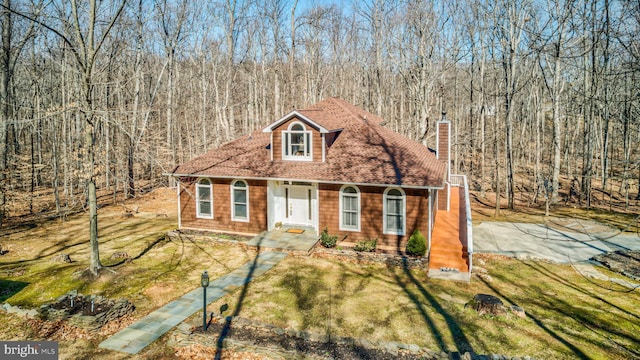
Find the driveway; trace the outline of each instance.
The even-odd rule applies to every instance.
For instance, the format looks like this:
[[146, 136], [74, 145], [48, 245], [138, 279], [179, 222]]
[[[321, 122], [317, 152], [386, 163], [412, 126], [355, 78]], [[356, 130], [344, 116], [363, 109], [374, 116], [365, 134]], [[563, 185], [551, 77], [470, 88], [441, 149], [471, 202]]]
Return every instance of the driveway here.
[[592, 256], [599, 254], [617, 250], [640, 250], [640, 238], [639, 234], [620, 233], [597, 223], [580, 221], [576, 220], [567, 224], [567, 219], [563, 219], [564, 223], [559, 227], [557, 223], [541, 224], [498, 222], [485, 222], [473, 227], [474, 253], [488, 253], [501, 254], [521, 258], [544, 259], [559, 263], [571, 263], [588, 261]]

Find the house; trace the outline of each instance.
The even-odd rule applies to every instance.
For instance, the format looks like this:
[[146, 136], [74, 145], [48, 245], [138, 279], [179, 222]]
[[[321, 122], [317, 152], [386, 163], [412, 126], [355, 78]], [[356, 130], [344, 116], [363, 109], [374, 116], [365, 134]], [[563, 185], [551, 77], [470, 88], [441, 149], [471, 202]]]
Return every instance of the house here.
[[437, 149], [440, 159], [426, 147], [382, 126], [383, 119], [333, 96], [307, 108], [293, 111], [263, 129], [241, 137], [175, 168], [171, 175], [178, 181], [179, 229], [254, 234], [273, 229], [278, 224], [307, 228], [319, 233], [325, 228], [348, 244], [365, 239], [378, 238], [378, 250], [403, 254], [410, 234], [418, 228], [430, 241], [437, 209], [447, 210], [449, 205], [449, 121], [438, 122], [439, 139]]

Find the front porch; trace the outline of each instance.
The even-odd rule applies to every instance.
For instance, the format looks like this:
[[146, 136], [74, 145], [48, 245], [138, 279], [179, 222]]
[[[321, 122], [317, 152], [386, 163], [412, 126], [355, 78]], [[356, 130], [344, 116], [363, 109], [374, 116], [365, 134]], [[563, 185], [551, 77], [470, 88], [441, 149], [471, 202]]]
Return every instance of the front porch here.
[[275, 229], [268, 231], [264, 231], [247, 242], [247, 245], [259, 248], [267, 248], [272, 251], [281, 251], [304, 255], [309, 255], [319, 240], [318, 232], [311, 227], [301, 226], [285, 226], [279, 229]]

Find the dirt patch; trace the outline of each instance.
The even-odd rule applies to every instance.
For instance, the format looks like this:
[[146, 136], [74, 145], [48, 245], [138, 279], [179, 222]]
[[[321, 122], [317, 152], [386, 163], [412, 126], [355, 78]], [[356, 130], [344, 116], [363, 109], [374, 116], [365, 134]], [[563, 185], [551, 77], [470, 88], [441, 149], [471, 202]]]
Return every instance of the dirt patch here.
[[592, 259], [597, 261], [612, 270], [628, 277], [632, 279], [640, 281], [640, 251], [635, 250], [633, 251], [617, 251], [595, 256]]

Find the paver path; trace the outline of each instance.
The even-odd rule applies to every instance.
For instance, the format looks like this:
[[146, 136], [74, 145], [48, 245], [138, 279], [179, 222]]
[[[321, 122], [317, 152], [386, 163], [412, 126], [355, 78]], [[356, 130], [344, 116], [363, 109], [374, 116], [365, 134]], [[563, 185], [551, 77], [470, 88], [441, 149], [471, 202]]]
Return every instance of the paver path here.
[[[153, 312], [102, 342], [98, 347], [132, 354], [136, 354], [148, 345], [198, 311], [202, 311], [203, 289], [200, 287], [190, 292]], [[288, 254], [279, 252], [263, 252], [242, 267], [210, 282], [207, 291], [207, 304], [211, 303], [228, 293], [230, 287], [243, 286], [256, 277], [261, 275], [285, 258]]]

